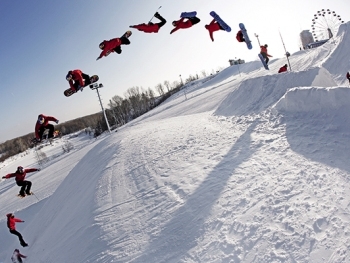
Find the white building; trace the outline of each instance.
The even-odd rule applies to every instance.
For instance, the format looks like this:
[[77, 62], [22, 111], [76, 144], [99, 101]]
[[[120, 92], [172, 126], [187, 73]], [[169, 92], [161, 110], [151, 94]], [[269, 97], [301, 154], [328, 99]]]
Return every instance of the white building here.
[[308, 30], [303, 30], [300, 34], [301, 44], [302, 42], [302, 48], [305, 49], [306, 49], [308, 44], [313, 43], [314, 41], [312, 33]]

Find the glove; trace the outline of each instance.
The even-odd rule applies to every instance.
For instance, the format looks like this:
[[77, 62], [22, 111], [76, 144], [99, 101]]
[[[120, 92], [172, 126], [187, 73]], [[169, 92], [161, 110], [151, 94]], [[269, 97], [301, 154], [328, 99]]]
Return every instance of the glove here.
[[59, 120], [56, 120], [56, 124], [60, 123], [59, 122]]
[[4, 177], [3, 175], [2, 179], [6, 179], [5, 175]]
[[98, 57], [96, 60], [96, 61], [100, 59], [102, 57]]

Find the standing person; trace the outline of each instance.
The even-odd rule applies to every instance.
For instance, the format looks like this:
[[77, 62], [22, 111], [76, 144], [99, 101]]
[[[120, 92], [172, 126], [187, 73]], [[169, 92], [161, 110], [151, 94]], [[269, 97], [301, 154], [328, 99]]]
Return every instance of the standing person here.
[[82, 72], [81, 70], [77, 69], [75, 70], [70, 70], [66, 76], [66, 79], [69, 83], [70, 87], [70, 89], [75, 93], [84, 87], [92, 83], [90, 82], [92, 81], [90, 76]]
[[156, 23], [149, 22], [148, 24], [143, 23], [138, 25], [134, 25], [130, 26], [130, 28], [134, 28], [140, 30], [138, 31], [142, 31], [146, 33], [158, 33], [159, 29], [167, 22], [157, 11], [153, 16], [157, 18], [162, 22]]
[[121, 49], [121, 45], [129, 45], [131, 40], [127, 39], [131, 36], [132, 32], [131, 31], [127, 31], [123, 36], [119, 38], [115, 38], [110, 40], [109, 41], [105, 40], [99, 44], [99, 48], [103, 50], [102, 51], [99, 56], [96, 60], [98, 60], [104, 56], [108, 56], [111, 52], [116, 52], [117, 54], [121, 54], [122, 50]]
[[[185, 18], [184, 17], [179, 20], [176, 21], [176, 20], [172, 22], [172, 24], [175, 28], [171, 30], [170, 34], [171, 34], [180, 29], [184, 29], [189, 28], [196, 24], [200, 22], [200, 19], [195, 16], [191, 17]], [[187, 19], [186, 20], [186, 21], [183, 20]]]
[[12, 262], [15, 263], [23, 263], [22, 258], [26, 258], [26, 256], [21, 254], [19, 250], [20, 249], [15, 249], [11, 258]]
[[15, 235], [18, 236], [21, 246], [25, 247], [29, 245], [23, 240], [23, 239], [22, 235], [17, 231], [16, 230], [16, 226], [15, 228], [16, 222], [24, 222], [23, 220], [16, 218], [15, 218], [13, 213], [10, 213], [6, 215], [7, 217], [7, 224], [10, 233]]
[[213, 32], [220, 30], [225, 30], [214, 18], [210, 23], [209, 25], [205, 25], [205, 27], [209, 32], [210, 37], [212, 41], [214, 41], [213, 34]]
[[287, 67], [288, 67], [286, 63], [285, 65], [280, 68], [278, 72], [279, 73], [286, 72], [287, 71]]
[[346, 75], [346, 76], [349, 81], [350, 84], [350, 73], [348, 71]]
[[261, 50], [260, 53], [263, 57], [264, 59], [265, 57], [265, 62], [267, 66], [269, 59], [268, 57], [272, 57], [272, 56], [268, 54], [267, 49], [268, 45], [266, 43], [264, 46], [260, 46]]
[[53, 125], [48, 123], [50, 121], [56, 122], [57, 125], [59, 121], [59, 120], [54, 117], [48, 116], [46, 116], [42, 114], [40, 114], [39, 116], [38, 114], [38, 119], [35, 126], [35, 136], [38, 142], [40, 142], [42, 139], [43, 134], [46, 129], [49, 129], [48, 139], [50, 139], [54, 137], [54, 127]]
[[15, 177], [16, 183], [17, 185], [21, 187], [19, 194], [20, 196], [25, 197], [25, 195], [31, 195], [31, 192], [30, 192], [32, 184], [30, 181], [25, 180], [26, 174], [29, 173], [37, 171], [40, 171], [40, 169], [33, 168], [25, 169], [21, 166], [18, 166], [18, 167], [15, 173], [6, 174], [8, 175], [1, 177], [4, 179], [8, 179], [14, 177]]

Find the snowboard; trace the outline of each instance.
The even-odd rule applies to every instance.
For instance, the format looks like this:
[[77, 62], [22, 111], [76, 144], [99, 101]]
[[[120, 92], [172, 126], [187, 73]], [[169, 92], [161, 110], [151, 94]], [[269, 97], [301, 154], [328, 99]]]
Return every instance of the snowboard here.
[[261, 54], [259, 53], [258, 55], [260, 59], [266, 70], [269, 70], [268, 66], [265, 62], [265, 60]]
[[247, 31], [243, 23], [239, 23], [239, 26], [243, 35], [248, 49], [252, 49], [252, 46], [251, 41], [247, 33]]
[[195, 11], [191, 12], [182, 12], [180, 16], [182, 18], [186, 18], [195, 17], [197, 14], [197, 12]]
[[[94, 75], [90, 77], [90, 81], [89, 83], [85, 83], [85, 86], [79, 89], [81, 90], [85, 87], [98, 81], [99, 79], [100, 78], [96, 75]], [[76, 92], [69, 88], [70, 89], [66, 89], [64, 92], [64, 94], [67, 98], [68, 97], [72, 95], [75, 93], [76, 93]]]
[[225, 31], [230, 32], [231, 30], [230, 26], [229, 26], [221, 19], [219, 15], [218, 15], [213, 11], [211, 11], [210, 14], [220, 25], [223, 29], [224, 28]]
[[[25, 196], [23, 196], [19, 194], [16, 196], [22, 199], [28, 195], [26, 193]], [[30, 191], [30, 195], [33, 195], [35, 193], [31, 192]]]
[[129, 38], [132, 34], [133, 33], [129, 30], [125, 32], [121, 37], [124, 37]]

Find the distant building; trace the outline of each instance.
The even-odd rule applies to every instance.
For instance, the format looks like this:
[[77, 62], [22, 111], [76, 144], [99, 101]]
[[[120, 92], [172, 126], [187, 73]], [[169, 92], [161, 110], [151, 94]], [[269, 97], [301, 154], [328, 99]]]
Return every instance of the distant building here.
[[321, 46], [322, 45], [328, 41], [328, 39], [324, 40], [323, 40], [311, 43], [308, 44], [307, 47], [309, 49]]
[[245, 61], [241, 59], [233, 60], [231, 59], [229, 60], [230, 66], [235, 65], [241, 64], [245, 63]]
[[308, 44], [313, 43], [314, 41], [314, 39], [312, 33], [308, 30], [304, 30], [300, 33], [300, 37], [303, 49], [306, 49]]

